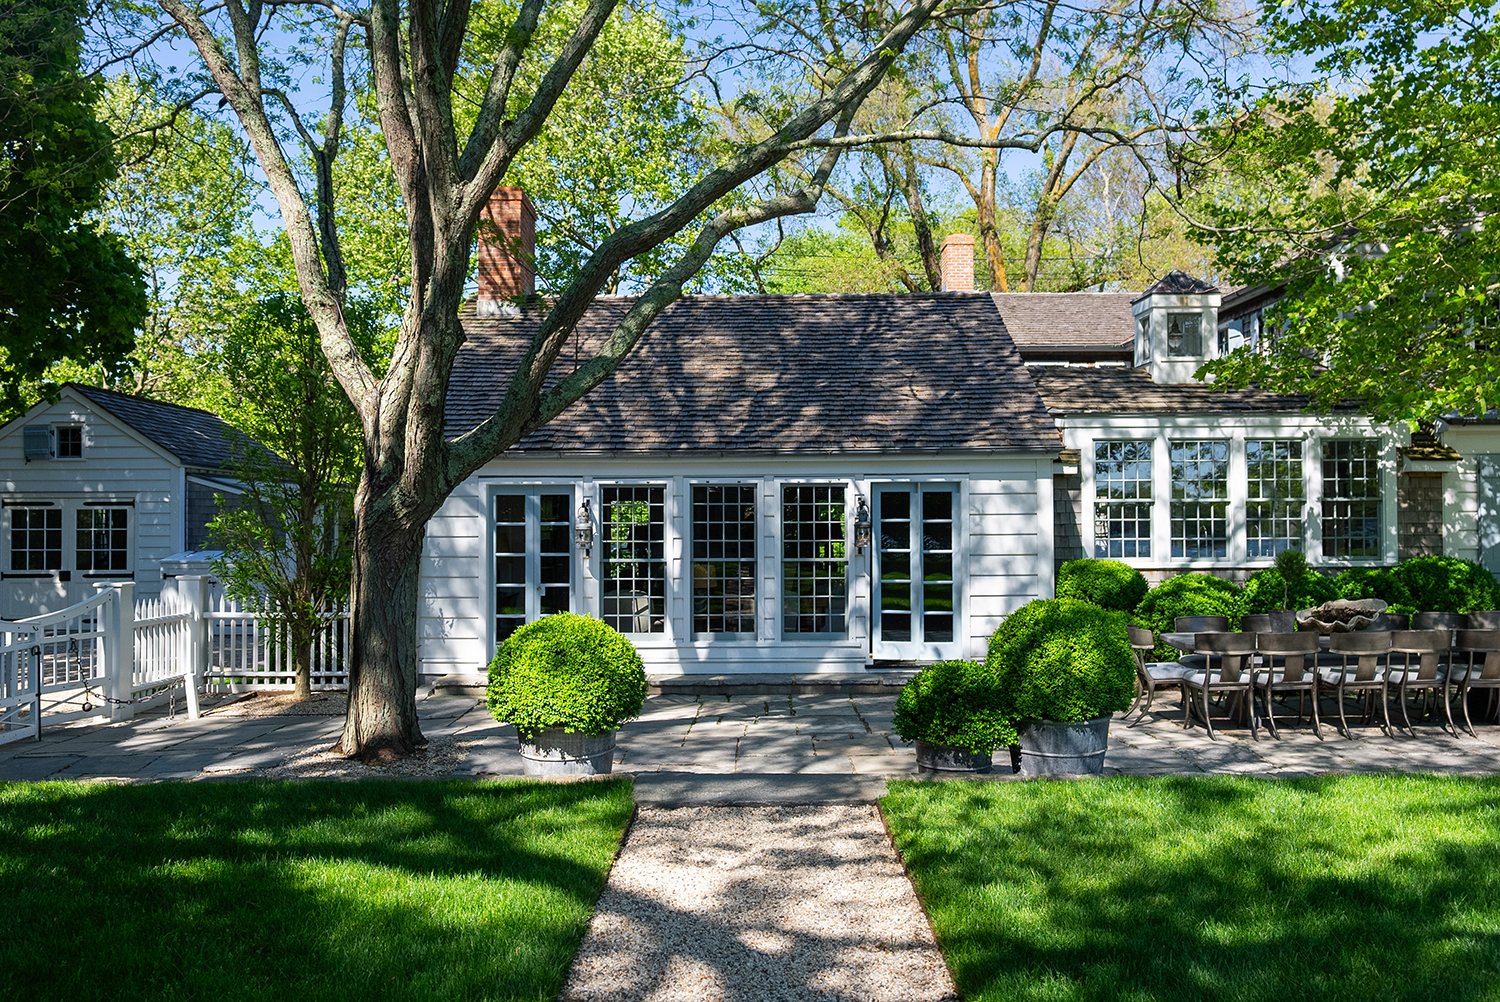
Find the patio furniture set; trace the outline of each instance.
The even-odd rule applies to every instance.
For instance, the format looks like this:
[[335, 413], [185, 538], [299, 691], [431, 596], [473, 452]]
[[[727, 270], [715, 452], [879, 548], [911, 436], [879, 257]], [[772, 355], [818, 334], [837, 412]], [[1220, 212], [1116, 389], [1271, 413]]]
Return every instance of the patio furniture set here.
[[1210, 701], [1218, 700], [1231, 720], [1248, 725], [1256, 740], [1262, 721], [1273, 736], [1280, 738], [1274, 704], [1296, 694], [1298, 721], [1310, 696], [1313, 732], [1321, 739], [1322, 703], [1331, 699], [1337, 707], [1340, 734], [1352, 738], [1345, 709], [1352, 697], [1368, 724], [1379, 706], [1383, 733], [1394, 734], [1390, 703], [1394, 692], [1403, 726], [1413, 734], [1410, 703], [1421, 702], [1420, 716], [1434, 719], [1440, 705], [1446, 729], [1458, 736], [1453, 704], [1460, 706], [1465, 729], [1475, 734], [1470, 712], [1471, 692], [1483, 706], [1480, 720], [1494, 719], [1500, 690], [1500, 610], [1466, 614], [1422, 613], [1415, 616], [1409, 630], [1372, 629], [1323, 635], [1315, 632], [1272, 632], [1270, 616], [1244, 615], [1240, 631], [1231, 633], [1227, 616], [1179, 616], [1174, 622], [1175, 632], [1162, 634], [1162, 641], [1185, 653], [1175, 662], [1149, 661], [1157, 640], [1149, 629], [1128, 627], [1138, 675], [1137, 697], [1132, 712], [1145, 700], [1135, 723], [1144, 718], [1158, 689], [1175, 688], [1181, 693], [1184, 728], [1200, 717], [1211, 739], [1215, 737]]

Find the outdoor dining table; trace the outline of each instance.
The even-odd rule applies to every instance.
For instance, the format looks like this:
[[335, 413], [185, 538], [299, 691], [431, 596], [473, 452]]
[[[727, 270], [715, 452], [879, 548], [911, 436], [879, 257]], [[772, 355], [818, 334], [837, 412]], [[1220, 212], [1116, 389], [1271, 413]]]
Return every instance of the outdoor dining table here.
[[[1163, 641], [1177, 650], [1190, 654], [1194, 649], [1196, 633], [1187, 632], [1165, 632], [1160, 635]], [[1330, 649], [1331, 637], [1323, 634], [1319, 639], [1320, 650], [1326, 651]]]

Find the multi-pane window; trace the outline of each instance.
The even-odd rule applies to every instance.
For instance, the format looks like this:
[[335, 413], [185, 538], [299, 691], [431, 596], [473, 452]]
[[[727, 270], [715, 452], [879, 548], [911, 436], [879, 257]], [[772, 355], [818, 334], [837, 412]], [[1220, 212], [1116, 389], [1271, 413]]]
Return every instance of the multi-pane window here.
[[603, 578], [602, 617], [607, 624], [625, 633], [659, 633], [665, 631], [665, 605], [664, 488], [657, 486], [609, 486], [602, 490], [602, 572]]
[[693, 485], [692, 560], [694, 633], [703, 636], [724, 635], [755, 636], [755, 487], [747, 485]]
[[1224, 440], [1171, 441], [1170, 452], [1172, 480], [1171, 516], [1171, 556], [1191, 559], [1222, 558], [1227, 555], [1228, 531], [1228, 465], [1229, 443]]
[[128, 528], [128, 507], [86, 507], [76, 511], [76, 568], [84, 572], [104, 572], [125, 571], [129, 569]]
[[1152, 496], [1152, 440], [1095, 441], [1095, 557], [1150, 557]]
[[1167, 339], [1168, 355], [1172, 357], [1203, 357], [1202, 318], [1201, 313], [1170, 313], [1167, 317]]
[[72, 425], [70, 426], [60, 426], [55, 429], [56, 439], [56, 458], [82, 458], [82, 426]]
[[889, 488], [877, 492], [879, 600], [875, 610], [877, 632], [882, 642], [950, 643], [954, 638], [954, 567], [956, 490], [934, 485], [920, 488]]
[[847, 562], [845, 534], [845, 487], [833, 485], [786, 485], [783, 490], [783, 563], [783, 629], [785, 634], [822, 634], [843, 635], [846, 631]]
[[1303, 445], [1299, 440], [1247, 440], [1246, 445], [1248, 487], [1246, 512], [1247, 557], [1272, 557], [1284, 549], [1303, 549], [1303, 508], [1304, 504]]
[[11, 572], [60, 570], [62, 566], [62, 509], [55, 507], [16, 507], [11, 509]]
[[1331, 440], [1323, 442], [1323, 486], [1322, 519], [1324, 556], [1334, 558], [1377, 558], [1381, 556], [1381, 497], [1378, 441], [1371, 439]]

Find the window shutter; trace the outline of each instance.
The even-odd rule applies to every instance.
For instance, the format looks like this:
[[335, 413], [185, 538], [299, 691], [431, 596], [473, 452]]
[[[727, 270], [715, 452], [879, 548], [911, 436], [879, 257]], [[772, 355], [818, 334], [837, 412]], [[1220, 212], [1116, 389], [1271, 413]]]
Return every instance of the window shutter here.
[[34, 459], [54, 459], [54, 438], [53, 429], [47, 425], [29, 425], [24, 427], [24, 459], [29, 462]]

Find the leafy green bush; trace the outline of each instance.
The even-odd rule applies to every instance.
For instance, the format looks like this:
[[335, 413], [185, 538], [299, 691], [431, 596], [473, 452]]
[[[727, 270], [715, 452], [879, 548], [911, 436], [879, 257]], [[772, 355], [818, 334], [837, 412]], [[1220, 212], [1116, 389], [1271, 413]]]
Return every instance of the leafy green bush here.
[[1126, 614], [1072, 599], [1034, 600], [1007, 618], [991, 637], [986, 663], [998, 689], [1010, 743], [1015, 741], [1014, 728], [1024, 720], [1040, 719], [1064, 722], [1079, 722], [1128, 708], [1134, 696], [1135, 662], [1128, 640]]
[[1082, 559], [1065, 562], [1059, 570], [1055, 597], [1082, 600], [1106, 609], [1128, 612], [1134, 609], [1147, 592], [1148, 584], [1140, 571], [1116, 560], [1094, 559]]
[[[1200, 615], [1220, 615], [1228, 617], [1231, 627], [1236, 627], [1244, 611], [1242, 591], [1231, 582], [1211, 575], [1196, 573], [1175, 575], [1148, 592], [1136, 609], [1132, 620], [1136, 625], [1150, 629], [1159, 637], [1161, 633], [1173, 631], [1175, 618], [1181, 616]], [[1159, 640], [1154, 652], [1155, 660], [1169, 661], [1177, 658], [1179, 652]]]
[[[1286, 608], [1293, 610], [1310, 608], [1341, 597], [1332, 579], [1317, 573], [1308, 573], [1293, 581], [1289, 590], [1282, 576], [1275, 566], [1258, 571], [1247, 581], [1243, 593], [1243, 611], [1252, 615]], [[1290, 601], [1288, 605], [1283, 605], [1284, 600]]]
[[925, 668], [906, 684], [899, 695], [892, 728], [904, 740], [963, 747], [976, 754], [988, 754], [1001, 743], [1009, 744], [1014, 741], [1014, 731], [1008, 725], [1000, 709], [999, 696], [993, 677], [982, 662], [944, 661]]
[[1342, 572], [1333, 579], [1338, 598], [1348, 600], [1379, 598], [1390, 604], [1410, 604], [1408, 593], [1391, 578], [1390, 569], [1383, 568], [1350, 568]]
[[[1477, 563], [1452, 557], [1428, 556], [1404, 561], [1388, 572], [1394, 591], [1399, 588], [1408, 598], [1399, 604], [1412, 606], [1418, 611], [1462, 613], [1500, 608], [1500, 586], [1493, 575]], [[1390, 598], [1385, 598], [1389, 604], [1398, 604]]]
[[628, 639], [600, 620], [567, 613], [550, 616], [516, 630], [501, 646], [490, 666], [487, 702], [496, 719], [511, 723], [524, 736], [532, 736], [543, 728], [560, 726], [571, 732], [598, 735], [614, 730], [623, 722], [639, 714], [648, 688], [642, 660]]

